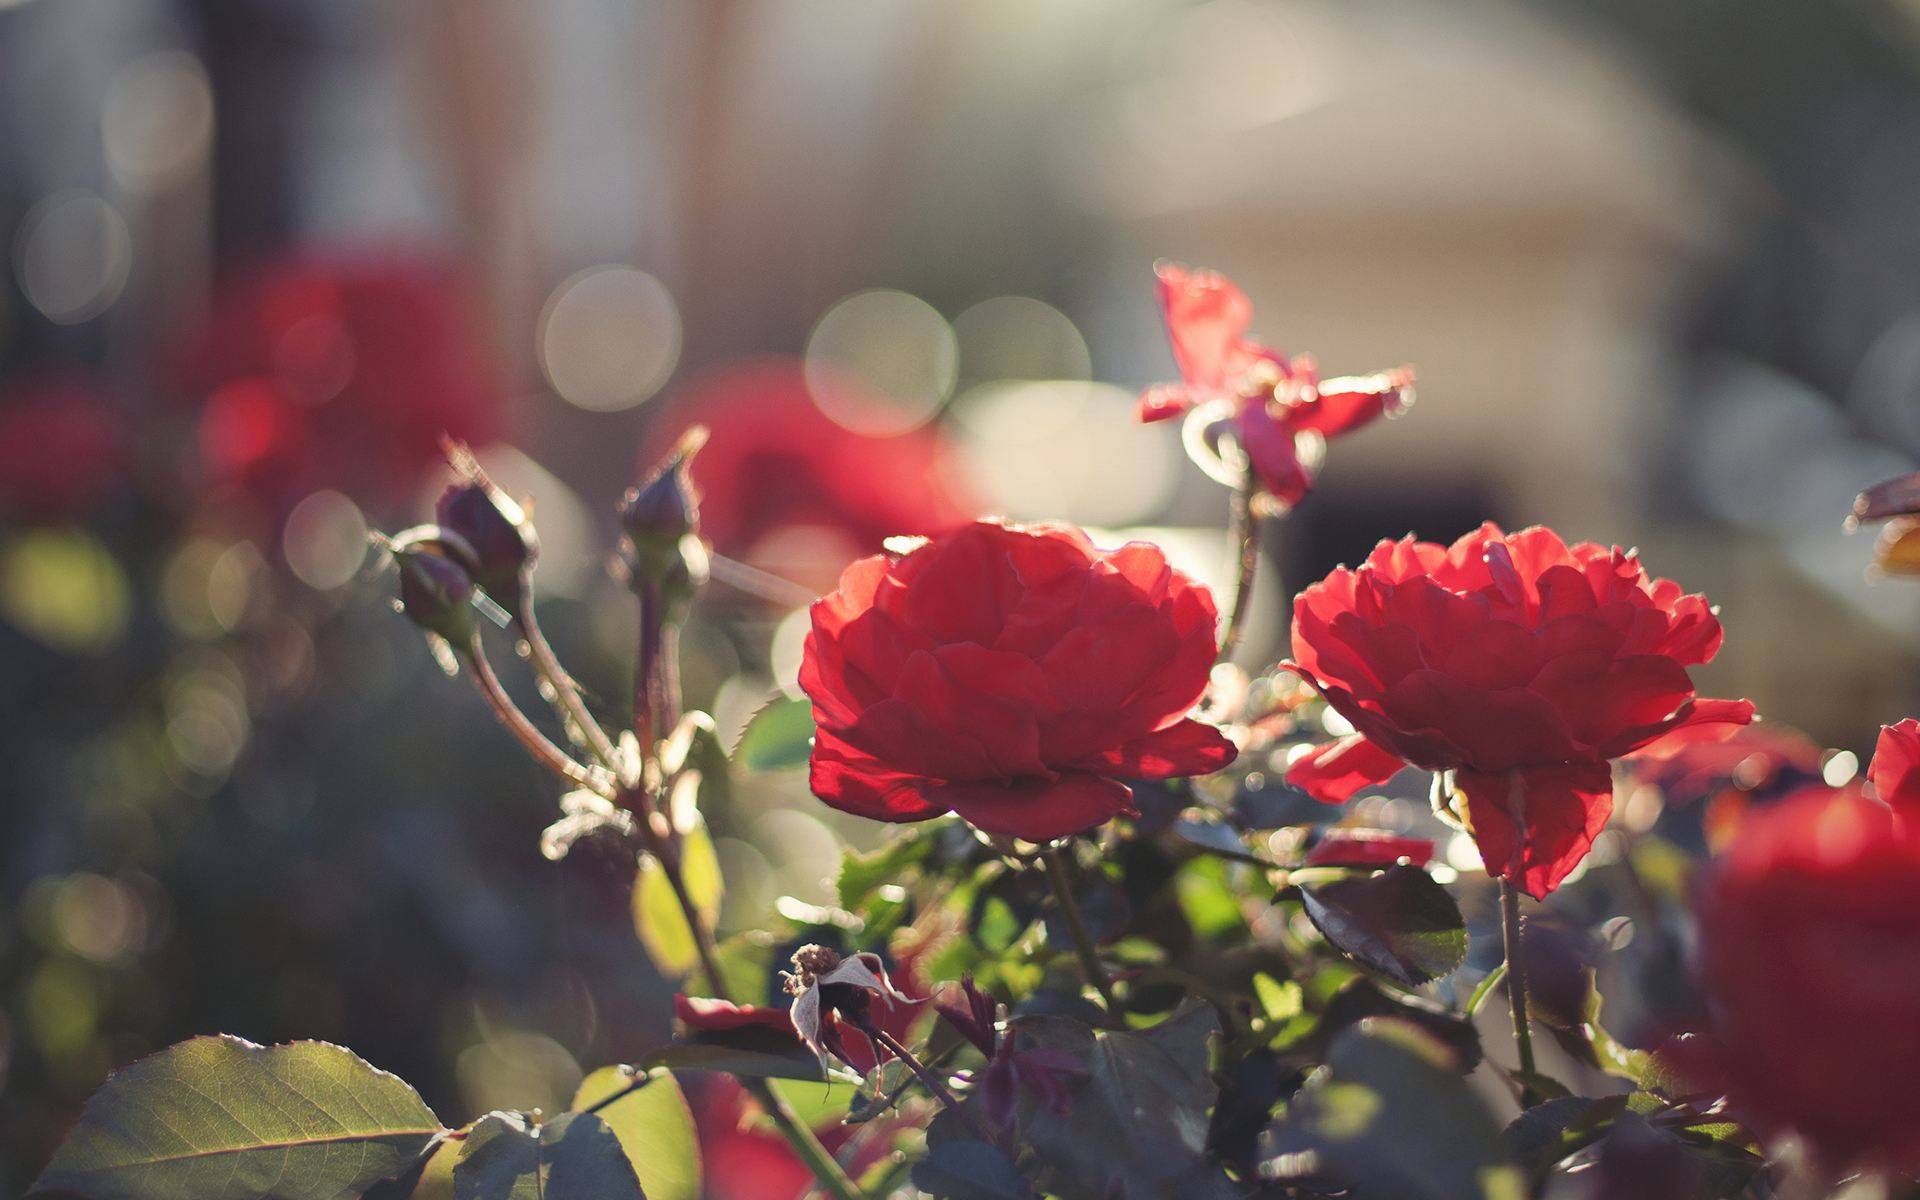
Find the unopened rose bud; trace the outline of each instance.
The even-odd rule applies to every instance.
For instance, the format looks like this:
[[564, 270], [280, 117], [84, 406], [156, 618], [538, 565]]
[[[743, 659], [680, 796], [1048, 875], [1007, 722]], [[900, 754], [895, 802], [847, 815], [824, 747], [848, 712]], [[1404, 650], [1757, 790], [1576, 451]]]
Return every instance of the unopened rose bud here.
[[687, 572], [689, 555], [698, 558], [704, 568], [704, 548], [699, 546], [698, 494], [692, 483], [688, 469], [689, 460], [706, 439], [706, 430], [697, 426], [684, 437], [672, 455], [661, 464], [649, 478], [626, 493], [619, 512], [625, 536], [627, 564], [635, 579], [659, 583], [676, 572]]
[[538, 550], [534, 527], [519, 504], [498, 487], [484, 473], [465, 446], [449, 446], [450, 460], [463, 479], [449, 487], [436, 502], [436, 520], [441, 527], [459, 536], [473, 550], [473, 581], [510, 614], [519, 615], [526, 593], [526, 580]]
[[1862, 523], [1877, 522], [1894, 517], [1920, 513], [1920, 471], [1892, 478], [1868, 488], [1856, 497], [1848, 522], [1850, 528]]
[[471, 642], [474, 632], [472, 613], [473, 581], [466, 570], [431, 544], [418, 543], [393, 550], [399, 570], [399, 606], [402, 612], [422, 628], [445, 639], [454, 646], [464, 648]]

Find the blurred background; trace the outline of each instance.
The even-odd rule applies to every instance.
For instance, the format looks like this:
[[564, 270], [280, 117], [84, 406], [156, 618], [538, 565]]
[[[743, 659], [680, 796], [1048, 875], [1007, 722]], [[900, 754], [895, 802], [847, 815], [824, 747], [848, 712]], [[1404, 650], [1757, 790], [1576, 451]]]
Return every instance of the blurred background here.
[[[1920, 458], [1920, 6], [1909, 0], [1515, 0], [1050, 0], [409, 0], [0, 0], [0, 1095], [0, 1188], [19, 1190], [109, 1067], [194, 1032], [335, 1039], [412, 1081], [450, 1122], [499, 1106], [562, 1106], [583, 1069], [635, 1055], [667, 1034], [670, 988], [637, 949], [617, 869], [538, 856], [556, 791], [392, 612], [366, 534], [423, 520], [446, 477], [439, 436], [463, 438], [538, 521], [540, 613], [563, 659], [616, 712], [632, 657], [630, 597], [604, 570], [617, 494], [692, 421], [714, 430], [694, 470], [723, 567], [687, 635], [687, 689], [731, 737], [767, 698], [794, 691], [803, 602], [888, 534], [931, 530], [980, 510], [1148, 533], [1203, 577], [1225, 573], [1224, 492], [1183, 461], [1176, 431], [1132, 422], [1136, 390], [1173, 372], [1150, 289], [1159, 256], [1225, 269], [1253, 295], [1259, 337], [1339, 374], [1417, 363], [1420, 404], [1335, 448], [1318, 491], [1270, 535], [1245, 665], [1279, 655], [1290, 591], [1389, 535], [1455, 536], [1487, 517], [1625, 545], [1722, 605], [1729, 639], [1702, 692], [1746, 696], [1827, 746], [1865, 751], [1877, 723], [1914, 712], [1920, 590], [1868, 577], [1870, 538], [1840, 533], [1853, 493]], [[845, 826], [808, 798], [797, 774], [753, 778], [715, 818], [733, 925], [755, 922], [781, 894], [818, 902]]]

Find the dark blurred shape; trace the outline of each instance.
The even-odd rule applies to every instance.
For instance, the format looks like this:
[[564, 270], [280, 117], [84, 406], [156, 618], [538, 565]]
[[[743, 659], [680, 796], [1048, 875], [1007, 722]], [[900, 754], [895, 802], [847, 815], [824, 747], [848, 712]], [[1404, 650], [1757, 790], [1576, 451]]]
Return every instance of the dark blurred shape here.
[[423, 258], [397, 253], [306, 253], [283, 258], [237, 276], [218, 292], [208, 317], [185, 341], [172, 364], [175, 383], [185, 401], [201, 405], [199, 448], [208, 485], [238, 490], [274, 514], [320, 487], [338, 489], [365, 505], [390, 505], [406, 499], [440, 458], [442, 437], [485, 443], [502, 432], [501, 395], [475, 314], [476, 301], [457, 271]]
[[1699, 1156], [1674, 1136], [1656, 1128], [1637, 1115], [1626, 1114], [1617, 1119], [1600, 1148], [1586, 1195], [1594, 1200], [1691, 1200], [1706, 1193], [1707, 1180]]
[[96, 381], [80, 371], [46, 371], [8, 379], [0, 389], [0, 516], [38, 522], [85, 516], [113, 491], [129, 464], [121, 425]]
[[1920, 471], [1889, 479], [1864, 490], [1855, 500], [1849, 520], [1850, 526], [1865, 522], [1877, 522], [1893, 517], [1920, 513]]
[[1709, 737], [1675, 744], [1654, 755], [1643, 755], [1629, 761], [1628, 768], [1637, 781], [1659, 787], [1669, 807], [1687, 807], [1732, 788], [1756, 799], [1773, 799], [1787, 791], [1820, 782], [1822, 748], [1797, 729], [1777, 722], [1760, 721], [1724, 737]]
[[[855, 433], [829, 420], [814, 401], [800, 360], [774, 357], [723, 368], [698, 378], [674, 400], [679, 419], [666, 424], [675, 442], [689, 423], [705, 424], [711, 435], [691, 470], [702, 494], [700, 513], [705, 535], [717, 550], [820, 591], [831, 588], [841, 568], [858, 556], [879, 551], [887, 536], [935, 534], [967, 521], [977, 507], [962, 485], [950, 445], [935, 429], [924, 427], [890, 438]], [[642, 470], [669, 454], [674, 442], [653, 441], [642, 454]]]

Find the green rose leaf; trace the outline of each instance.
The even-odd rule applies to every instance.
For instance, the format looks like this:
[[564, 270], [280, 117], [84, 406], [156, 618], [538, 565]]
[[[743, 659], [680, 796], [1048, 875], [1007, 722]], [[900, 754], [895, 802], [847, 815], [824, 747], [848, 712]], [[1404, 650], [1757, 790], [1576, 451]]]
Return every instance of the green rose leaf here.
[[[674, 890], [661, 864], [650, 856], [642, 860], [632, 891], [632, 912], [636, 933], [662, 975], [685, 974], [699, 964], [698, 948]], [[710, 929], [718, 915], [724, 889], [720, 865], [714, 843], [704, 821], [696, 820], [683, 836], [680, 845], [682, 878], [692, 899]]]
[[1239, 1194], [1205, 1153], [1210, 1113], [1217, 1091], [1210, 1072], [1210, 1043], [1220, 1031], [1213, 1008], [1193, 1001], [1153, 1028], [1134, 1032], [1099, 1031], [1071, 1017], [1036, 1017], [1019, 1022], [1018, 1049], [1057, 1051], [1084, 1067], [1085, 1075], [1069, 1080], [1070, 1094], [1063, 1113], [1030, 1095], [1021, 1098], [1019, 1136], [1048, 1167], [1048, 1188], [1068, 1198], [1096, 1200], [1211, 1200]]
[[406, 1082], [371, 1066], [342, 1047], [314, 1041], [264, 1047], [233, 1037], [197, 1037], [143, 1059], [116, 1073], [89, 1100], [72, 1132], [32, 1189], [32, 1194], [60, 1192], [101, 1200], [247, 1200], [265, 1195], [291, 1200], [331, 1200], [359, 1196], [380, 1181], [408, 1170], [445, 1131], [433, 1113]]
[[1356, 1195], [1412, 1200], [1521, 1200], [1526, 1194], [1523, 1174], [1508, 1161], [1497, 1123], [1459, 1073], [1457, 1059], [1448, 1048], [1413, 1025], [1396, 1018], [1368, 1018], [1339, 1036], [1331, 1046], [1327, 1065], [1313, 1075], [1291, 1102], [1286, 1119], [1271, 1139], [1272, 1165], [1283, 1177], [1307, 1176], [1353, 1190]]
[[1300, 888], [1307, 916], [1333, 946], [1355, 961], [1408, 986], [1417, 986], [1450, 973], [1464, 962], [1467, 949], [1466, 925], [1452, 896], [1424, 870], [1403, 863], [1371, 876], [1341, 879]]
[[567, 1113], [550, 1122], [535, 1125], [525, 1114], [496, 1112], [481, 1118], [470, 1130], [453, 1170], [454, 1200], [644, 1200], [640, 1185], [619, 1139], [596, 1114]]
[[581, 1112], [619, 1093], [625, 1092], [595, 1114], [612, 1130], [622, 1146], [648, 1200], [698, 1200], [701, 1194], [702, 1164], [693, 1118], [677, 1081], [665, 1070], [655, 1073], [636, 1089], [627, 1091], [636, 1080], [633, 1072], [621, 1067], [606, 1067], [591, 1073], [581, 1084], [570, 1107]]
[[770, 701], [751, 718], [734, 751], [734, 761], [749, 770], [768, 771], [802, 766], [809, 760], [814, 727], [810, 701], [784, 698]]

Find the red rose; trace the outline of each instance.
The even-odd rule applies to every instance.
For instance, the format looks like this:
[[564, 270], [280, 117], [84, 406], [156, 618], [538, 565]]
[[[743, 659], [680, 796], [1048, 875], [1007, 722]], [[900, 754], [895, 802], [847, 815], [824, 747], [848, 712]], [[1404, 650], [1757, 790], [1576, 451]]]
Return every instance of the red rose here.
[[905, 556], [880, 555], [851, 564], [836, 591], [814, 604], [799, 680], [812, 701], [817, 730], [811, 762], [811, 787], [827, 804], [858, 815], [900, 823], [956, 812], [979, 829], [1041, 841], [1085, 831], [1131, 809], [1131, 791], [1120, 778], [1156, 779], [1211, 772], [1231, 762], [1236, 750], [1217, 729], [1186, 717], [1205, 689], [1215, 654], [1216, 608], [1208, 590], [1169, 566], [1160, 550], [1143, 542], [1101, 552], [1076, 528], [979, 522], [922, 545]]
[[1852, 788], [1810, 793], [1752, 814], [1714, 868], [1700, 902], [1702, 981], [1712, 1015], [1712, 1032], [1682, 1045], [1682, 1058], [1705, 1085], [1727, 1091], [1739, 1116], [1767, 1135], [1793, 1129], [1815, 1146], [1825, 1166], [1836, 1172], [1854, 1167], [1920, 1170], [1920, 1100], [1911, 1083], [1920, 1072], [1920, 835], [1920, 799], [1905, 781], [1919, 724], [1910, 720], [1885, 732], [1871, 772], [1889, 808]]
[[727, 368], [703, 377], [674, 400], [680, 418], [660, 430], [674, 436], [650, 441], [640, 460], [644, 471], [666, 456], [689, 424], [704, 424], [711, 435], [690, 466], [701, 493], [701, 532], [717, 550], [821, 591], [831, 587], [843, 567], [856, 557], [878, 551], [886, 537], [898, 534], [927, 535], [950, 530], [972, 519], [979, 508], [960, 484], [960, 472], [946, 438], [928, 426], [889, 438], [855, 433], [830, 420], [815, 402], [799, 360], [768, 359]]
[[1359, 731], [1296, 762], [1287, 779], [1325, 802], [1342, 802], [1363, 784], [1385, 780], [1407, 763], [1430, 771], [1454, 771], [1486, 869], [1538, 898], [1550, 892], [1582, 858], [1612, 810], [1609, 763], [1683, 727], [1746, 724], [1753, 710], [1746, 701], [1696, 700], [1687, 668], [1711, 660], [1723, 633], [1705, 598], [1648, 576], [1633, 554], [1588, 543], [1571, 546], [1540, 526], [1510, 536], [1489, 523], [1448, 547], [1408, 540], [1381, 543], [1359, 570], [1338, 569], [1296, 598], [1291, 666]]
[[1358, 828], [1332, 830], [1314, 846], [1306, 858], [1307, 866], [1389, 867], [1403, 860], [1415, 866], [1425, 866], [1432, 858], [1435, 848], [1433, 840], [1393, 834], [1384, 830]]
[[[1759, 799], [1778, 799], [1800, 785], [1820, 780], [1822, 749], [1802, 732], [1770, 720], [1735, 730], [1730, 736], [1710, 726], [1693, 727], [1633, 757], [1632, 774], [1636, 780], [1658, 787], [1670, 806], [1684, 806], [1731, 789]], [[1688, 735], [1699, 729], [1706, 735], [1698, 739]]]
[[207, 317], [176, 357], [177, 382], [188, 398], [202, 406], [199, 431], [201, 460], [212, 483], [241, 489], [272, 509], [288, 505], [321, 486], [344, 490], [364, 503], [409, 500], [422, 479], [443, 462], [443, 437], [486, 443], [499, 434], [501, 398], [471, 294], [454, 271], [404, 256], [308, 257], [280, 259], [221, 288]]
[[1307, 356], [1289, 357], [1245, 337], [1253, 313], [1246, 295], [1224, 275], [1165, 263], [1156, 266], [1158, 298], [1183, 384], [1155, 386], [1142, 396], [1139, 417], [1148, 422], [1170, 418], [1201, 406], [1212, 406], [1228, 422], [1267, 494], [1286, 507], [1298, 502], [1311, 488], [1326, 442], [1411, 404], [1414, 373], [1407, 367], [1363, 377], [1320, 380], [1314, 360]]

